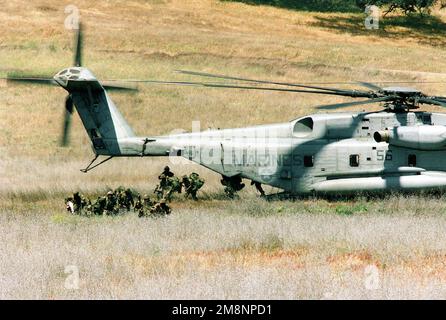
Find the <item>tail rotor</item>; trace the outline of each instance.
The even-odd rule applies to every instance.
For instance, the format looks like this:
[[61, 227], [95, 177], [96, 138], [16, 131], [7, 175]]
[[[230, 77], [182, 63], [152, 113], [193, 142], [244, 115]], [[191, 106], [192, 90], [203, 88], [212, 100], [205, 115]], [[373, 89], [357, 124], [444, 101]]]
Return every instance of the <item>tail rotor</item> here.
[[[63, 148], [69, 145], [69, 137], [73, 111], [74, 113], [74, 105], [73, 100], [70, 93], [68, 94], [65, 100], [65, 107], [63, 125], [61, 140], [60, 144]], [[74, 48], [75, 48], [73, 65], [76, 67], [82, 67], [82, 54], [83, 42], [82, 25], [80, 21], [75, 35], [75, 44]]]
[[75, 37], [75, 48], [74, 61], [73, 65], [76, 67], [81, 67], [82, 65], [82, 55], [83, 41], [82, 24], [79, 22]]
[[[69, 145], [69, 136], [71, 127], [72, 115], [74, 111], [74, 103], [71, 94], [68, 94], [65, 100], [65, 105], [61, 136], [60, 141], [60, 146], [65, 147]], [[11, 82], [25, 83], [47, 85], [56, 86], [61, 85], [53, 77], [43, 76], [36, 77], [27, 75], [19, 74], [20, 75], [8, 76], [6, 79]], [[82, 25], [80, 22], [74, 35], [73, 58], [73, 67], [78, 68], [82, 67], [83, 53], [83, 30]], [[137, 89], [133, 87], [117, 84], [115, 81], [103, 82], [104, 89], [122, 91], [136, 91]], [[69, 68], [64, 71], [59, 72], [59, 74], [68, 72], [68, 70], [73, 70], [73, 68]]]
[[74, 106], [73, 101], [71, 95], [66, 96], [65, 105], [65, 112], [63, 126], [62, 136], [60, 145], [64, 147], [69, 145], [69, 134], [71, 126], [72, 115], [74, 110]]

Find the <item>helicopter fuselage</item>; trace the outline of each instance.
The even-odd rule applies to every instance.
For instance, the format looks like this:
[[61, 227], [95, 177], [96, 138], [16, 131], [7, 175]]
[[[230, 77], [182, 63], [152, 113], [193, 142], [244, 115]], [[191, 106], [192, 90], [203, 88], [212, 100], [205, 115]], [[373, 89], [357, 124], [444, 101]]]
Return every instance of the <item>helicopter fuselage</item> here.
[[[350, 193], [360, 191], [413, 190], [446, 187], [446, 113], [412, 112], [403, 108], [383, 110], [379, 112], [333, 113], [318, 113], [284, 123], [232, 129], [202, 131], [151, 137], [137, 137], [104, 89], [87, 68], [72, 68], [55, 75], [55, 81], [69, 92], [92, 143], [96, 158], [100, 155], [111, 157], [157, 156], [171, 156], [174, 162], [180, 156], [215, 171], [227, 179], [239, 180], [243, 178], [282, 189], [287, 192], [296, 194], [317, 192], [336, 193]], [[71, 79], [71, 69], [77, 72], [76, 79]], [[83, 172], [90, 170], [90, 164]]]
[[[150, 138], [144, 147], [143, 156], [181, 156], [206, 167], [227, 177], [237, 176], [279, 188], [291, 193], [332, 192], [346, 192], [390, 190], [413, 190], [446, 187], [446, 135], [440, 137], [432, 135], [423, 140], [417, 133], [423, 128], [443, 128], [446, 124], [446, 113], [410, 112], [397, 113], [384, 112], [314, 114], [286, 123], [234, 129], [214, 130]], [[399, 128], [410, 128], [394, 142], [376, 141], [376, 132], [391, 131]], [[140, 142], [137, 147], [129, 140], [128, 149], [141, 150]], [[408, 147], [398, 145], [399, 140], [414, 143]], [[137, 138], [141, 141], [147, 138]]]

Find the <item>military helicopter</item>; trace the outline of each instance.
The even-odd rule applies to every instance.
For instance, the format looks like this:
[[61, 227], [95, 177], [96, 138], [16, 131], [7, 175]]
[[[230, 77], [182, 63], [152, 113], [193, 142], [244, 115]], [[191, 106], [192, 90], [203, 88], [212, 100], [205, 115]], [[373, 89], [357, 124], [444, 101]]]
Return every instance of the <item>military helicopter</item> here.
[[[237, 83], [194, 82], [143, 80], [128, 80], [128, 82], [195, 86], [214, 88], [279, 91], [321, 95], [344, 96], [363, 100], [316, 107], [321, 110], [332, 110], [343, 107], [382, 103], [383, 110], [376, 112], [343, 112], [311, 114], [288, 122], [242, 128], [215, 130], [159, 136], [136, 136], [108, 94], [108, 89], [131, 90], [135, 88], [116, 85], [112, 82], [100, 82], [89, 69], [81, 66], [82, 50], [82, 33], [80, 25], [77, 34], [74, 66], [61, 70], [53, 78], [17, 77], [8, 77], [9, 81], [59, 85], [68, 92], [62, 144], [67, 145], [70, 120], [74, 105], [91, 141], [95, 157], [82, 172], [87, 172], [115, 157], [134, 157], [179, 156], [199, 164], [221, 175], [223, 184], [232, 186], [237, 191], [243, 189], [242, 179], [249, 179], [257, 184], [264, 184], [279, 188], [290, 194], [331, 193], [348, 193], [397, 190], [441, 189], [446, 187], [446, 113], [415, 111], [422, 105], [434, 105], [446, 107], [446, 97], [426, 95], [418, 90], [405, 87], [392, 87], [382, 88], [374, 84], [360, 82], [368, 90], [350, 90], [309, 85], [250, 79], [190, 71], [178, 71], [183, 74], [222, 80], [240, 81]], [[100, 156], [105, 156], [105, 160], [95, 163]]]

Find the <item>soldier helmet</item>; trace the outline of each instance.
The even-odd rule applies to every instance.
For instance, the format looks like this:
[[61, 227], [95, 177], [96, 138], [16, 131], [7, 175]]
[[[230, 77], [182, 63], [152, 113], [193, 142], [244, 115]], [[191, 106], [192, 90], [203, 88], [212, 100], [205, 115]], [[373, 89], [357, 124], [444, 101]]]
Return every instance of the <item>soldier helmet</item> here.
[[165, 198], [161, 199], [159, 203], [162, 204], [166, 204], [166, 200], [164, 199]]
[[169, 166], [165, 166], [164, 169], [164, 171], [170, 171], [170, 170]]
[[151, 197], [147, 194], [144, 194], [143, 199], [148, 199]]
[[114, 194], [112, 191], [108, 191], [107, 194], [107, 196], [110, 196]]

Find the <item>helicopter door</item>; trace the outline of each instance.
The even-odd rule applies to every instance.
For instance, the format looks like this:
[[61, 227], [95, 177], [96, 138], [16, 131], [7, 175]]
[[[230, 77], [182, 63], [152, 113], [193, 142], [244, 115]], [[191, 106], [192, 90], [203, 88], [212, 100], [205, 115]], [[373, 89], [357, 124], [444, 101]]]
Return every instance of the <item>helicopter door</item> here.
[[[298, 146], [292, 151], [292, 183], [293, 189], [298, 190], [308, 190], [311, 186], [313, 182], [313, 176], [318, 168], [321, 161], [320, 156], [321, 146], [317, 144], [311, 143], [306, 144]], [[333, 154], [331, 157], [333, 158]]]
[[350, 145], [350, 147], [345, 147], [339, 146], [337, 154], [337, 169], [340, 174], [344, 174], [348, 172], [354, 173], [355, 172], [361, 172], [365, 170], [372, 169], [374, 168], [374, 164], [372, 152], [372, 148], [366, 147], [356, 146]]

